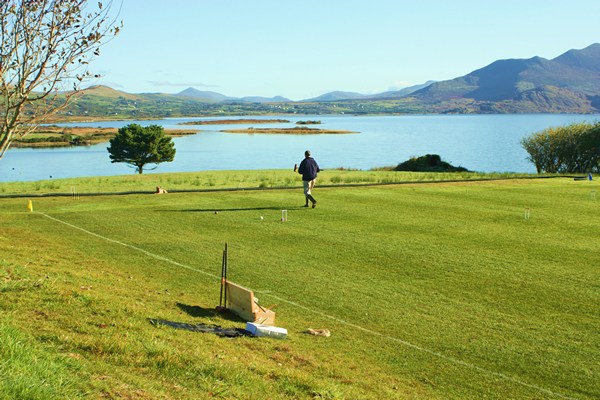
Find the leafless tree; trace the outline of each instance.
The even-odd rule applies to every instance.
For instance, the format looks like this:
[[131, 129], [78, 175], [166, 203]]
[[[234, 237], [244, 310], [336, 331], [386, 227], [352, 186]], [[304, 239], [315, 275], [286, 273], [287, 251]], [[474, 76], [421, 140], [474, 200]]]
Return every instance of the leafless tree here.
[[52, 115], [66, 106], [70, 99], [78, 93], [83, 83], [98, 77], [88, 69], [88, 65], [100, 53], [100, 46], [118, 33], [122, 24], [116, 24], [112, 0], [104, 4], [99, 2], [91, 4], [86, 0], [0, 0], [0, 125], [0, 160], [4, 155], [13, 140], [25, 136]]

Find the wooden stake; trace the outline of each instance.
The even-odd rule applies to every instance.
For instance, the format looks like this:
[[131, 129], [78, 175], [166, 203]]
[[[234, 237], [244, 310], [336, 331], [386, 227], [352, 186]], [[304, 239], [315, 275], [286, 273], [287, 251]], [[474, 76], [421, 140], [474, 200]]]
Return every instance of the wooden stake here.
[[224, 285], [224, 307], [227, 308], [227, 264], [228, 254], [227, 243], [225, 243], [224, 256], [224, 281], [223, 279]]

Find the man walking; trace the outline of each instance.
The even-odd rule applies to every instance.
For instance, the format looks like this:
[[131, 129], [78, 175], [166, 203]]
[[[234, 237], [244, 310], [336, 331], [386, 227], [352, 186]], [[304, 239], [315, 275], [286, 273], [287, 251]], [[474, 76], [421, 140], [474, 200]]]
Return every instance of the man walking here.
[[294, 171], [302, 175], [303, 185], [306, 202], [305, 207], [309, 207], [309, 199], [312, 203], [312, 208], [316, 207], [317, 202], [312, 195], [311, 191], [314, 187], [317, 174], [320, 170], [318, 165], [316, 161], [312, 158], [309, 150], [305, 150], [305, 158], [301, 162], [299, 168], [294, 164]]

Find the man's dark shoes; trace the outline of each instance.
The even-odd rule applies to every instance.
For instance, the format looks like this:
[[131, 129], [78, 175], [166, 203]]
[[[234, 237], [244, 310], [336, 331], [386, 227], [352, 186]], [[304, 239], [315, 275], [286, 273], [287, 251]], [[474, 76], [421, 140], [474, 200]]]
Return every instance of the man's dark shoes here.
[[317, 203], [317, 201], [314, 201], [312, 205], [312, 208], [315, 208]]

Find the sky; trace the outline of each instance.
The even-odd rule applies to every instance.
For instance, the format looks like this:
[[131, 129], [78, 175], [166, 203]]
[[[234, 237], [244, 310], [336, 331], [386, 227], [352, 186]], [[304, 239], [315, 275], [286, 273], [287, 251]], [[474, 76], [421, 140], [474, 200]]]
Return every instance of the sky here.
[[130, 93], [177, 93], [189, 87], [235, 97], [254, 96], [282, 96], [294, 100], [309, 99], [334, 90], [372, 94], [423, 83], [429, 80], [441, 81], [465, 75], [500, 59], [541, 57], [552, 59], [571, 49], [581, 49], [600, 41], [598, 23], [600, 0], [253, 0], [113, 0], [112, 12], [123, 22], [123, 28], [117, 37], [103, 45], [100, 56], [91, 63], [91, 70], [103, 76], [90, 84], [101, 84]]

